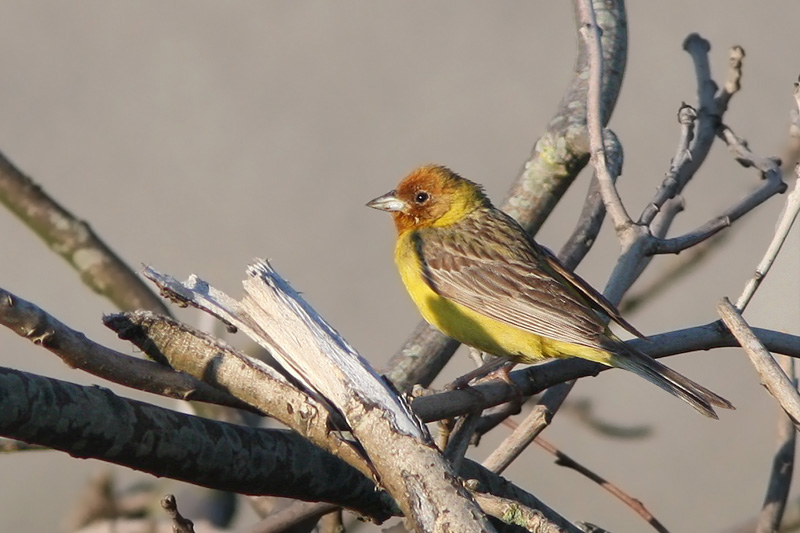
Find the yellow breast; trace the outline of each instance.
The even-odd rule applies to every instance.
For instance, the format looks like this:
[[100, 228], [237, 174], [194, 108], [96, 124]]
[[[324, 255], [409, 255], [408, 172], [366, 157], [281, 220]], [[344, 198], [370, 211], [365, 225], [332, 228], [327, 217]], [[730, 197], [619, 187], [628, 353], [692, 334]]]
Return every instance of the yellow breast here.
[[545, 358], [561, 355], [554, 353], [548, 339], [492, 319], [443, 297], [436, 293], [424, 279], [422, 263], [413, 243], [413, 230], [401, 234], [398, 238], [395, 257], [403, 283], [426, 321], [448, 336], [468, 345], [496, 356], [507, 356], [518, 362], [532, 363]]

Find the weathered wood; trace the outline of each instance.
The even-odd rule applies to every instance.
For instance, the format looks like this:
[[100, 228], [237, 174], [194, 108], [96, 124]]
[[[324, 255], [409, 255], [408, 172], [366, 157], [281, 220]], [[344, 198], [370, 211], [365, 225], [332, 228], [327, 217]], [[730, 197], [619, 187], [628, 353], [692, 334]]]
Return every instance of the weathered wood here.
[[269, 351], [277, 361], [311, 393], [340, 412], [349, 425], [353, 436], [363, 448], [375, 470], [376, 479], [396, 500], [415, 531], [458, 531], [463, 532], [494, 531], [489, 521], [433, 443], [425, 427], [414, 416], [405, 400], [399, 397], [354, 349], [326, 322], [264, 261], [258, 261], [248, 269], [248, 279], [244, 281], [246, 295], [238, 302], [194, 276], [182, 284], [149, 268], [145, 270], [145, 275], [178, 300], [202, 308], [239, 329]]

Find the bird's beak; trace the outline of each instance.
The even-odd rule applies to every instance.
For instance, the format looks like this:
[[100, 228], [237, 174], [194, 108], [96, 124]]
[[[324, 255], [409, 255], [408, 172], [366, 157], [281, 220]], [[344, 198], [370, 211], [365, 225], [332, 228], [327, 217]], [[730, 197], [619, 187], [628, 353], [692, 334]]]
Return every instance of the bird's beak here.
[[374, 199], [367, 203], [366, 206], [377, 209], [389, 212], [401, 212], [405, 210], [407, 206], [404, 202], [396, 197], [396, 191], [393, 190], [388, 193]]

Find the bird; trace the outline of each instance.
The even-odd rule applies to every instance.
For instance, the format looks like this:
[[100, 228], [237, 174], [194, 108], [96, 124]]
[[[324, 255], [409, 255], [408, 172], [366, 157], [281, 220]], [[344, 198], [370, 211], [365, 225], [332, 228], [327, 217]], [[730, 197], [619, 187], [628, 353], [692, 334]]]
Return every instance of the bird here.
[[636, 336], [643, 337], [600, 292], [561, 263], [553, 253], [539, 244], [511, 217], [493, 205], [481, 186], [462, 177], [445, 166], [431, 164], [414, 169], [391, 191], [370, 201], [366, 206], [391, 213], [397, 232], [395, 260], [404, 285], [425, 320], [444, 334], [464, 344], [514, 363], [531, 364], [545, 359], [575, 357], [630, 371], [688, 403], [702, 414], [717, 419], [714, 407], [734, 409], [729, 401], [628, 345], [613, 333], [607, 324], [612, 321]]

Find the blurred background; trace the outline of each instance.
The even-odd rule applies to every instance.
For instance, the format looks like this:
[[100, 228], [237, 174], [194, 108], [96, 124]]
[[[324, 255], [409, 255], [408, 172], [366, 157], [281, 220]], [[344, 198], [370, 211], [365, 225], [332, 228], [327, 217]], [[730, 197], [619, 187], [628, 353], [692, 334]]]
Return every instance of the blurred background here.
[[[553, 113], [570, 78], [576, 39], [569, 2], [269, 2], [3, 1], [0, 12], [0, 149], [63, 205], [84, 220], [134, 268], [147, 264], [182, 279], [193, 273], [237, 297], [247, 263], [264, 256], [379, 370], [420, 320], [392, 265], [394, 231], [387, 216], [363, 206], [421, 163], [439, 162], [482, 184], [499, 203]], [[774, 449], [778, 411], [742, 350], [730, 349], [672, 357], [667, 363], [732, 401], [738, 408], [715, 423], [632, 375], [615, 370], [578, 383], [571, 401], [591, 400], [595, 416], [611, 424], [650, 427], [648, 438], [626, 441], [595, 433], [566, 409], [544, 435], [567, 453], [633, 494], [673, 531], [718, 531], [756, 515], [762, 503]], [[770, 2], [680, 0], [667, 3], [629, 2], [630, 49], [625, 83], [610, 124], [625, 147], [625, 166], [618, 185], [630, 214], [639, 215], [667, 170], [679, 135], [676, 114], [681, 102], [696, 103], [694, 70], [681, 42], [692, 31], [710, 40], [714, 78], [724, 82], [729, 47], [738, 44], [746, 49], [743, 88], [724, 119], [761, 156], [781, 154], [787, 135], [794, 83], [800, 73], [800, 4], [793, 0]], [[692, 274], [628, 318], [646, 335], [714, 321], [717, 302], [725, 295], [735, 300], [766, 249], [785, 199], [777, 196], [741, 220], [731, 231], [730, 240]], [[101, 325], [101, 315], [115, 310], [108, 301], [89, 292], [74, 271], [8, 212], [0, 209], [0, 286], [37, 304], [90, 338], [126, 353], [136, 353]], [[0, 531], [53, 531], [59, 528], [89, 477], [105, 465], [50, 451], [0, 456]], [[590, 521], [616, 532], [647, 530], [643, 521], [590, 481], [560, 467], [544, 451], [532, 446], [504, 474], [570, 519]], [[756, 185], [757, 173], [740, 167], [719, 142], [685, 194], [687, 210], [677, 218], [673, 235], [692, 229], [731, 205]], [[797, 227], [745, 315], [750, 324], [800, 334], [800, 232]], [[84, 384], [110, 385], [68, 368], [53, 356], [7, 330], [0, 330], [1, 365]], [[585, 171], [536, 239], [557, 251], [572, 229], [589, 180]], [[609, 224], [577, 272], [602, 289], [619, 251]], [[632, 293], [677, 261], [676, 256], [656, 258]], [[469, 454], [480, 461], [509, 430], [500, 427]], [[462, 349], [437, 383], [454, 378], [471, 364]], [[114, 468], [124, 486], [147, 477]], [[160, 401], [132, 391], [111, 387], [121, 395]], [[256, 520], [249, 510], [242, 511], [240, 528]], [[180, 318], [197, 324], [197, 314], [181, 311]]]

